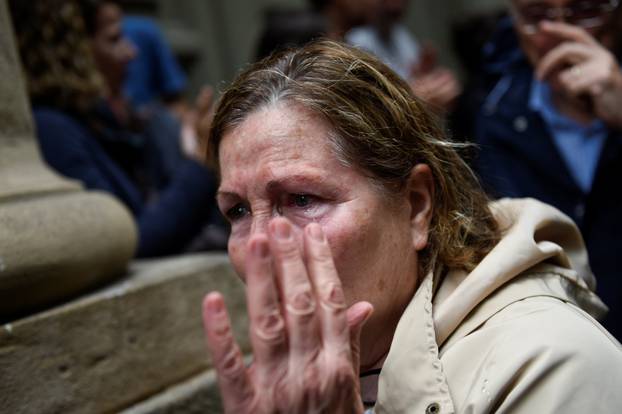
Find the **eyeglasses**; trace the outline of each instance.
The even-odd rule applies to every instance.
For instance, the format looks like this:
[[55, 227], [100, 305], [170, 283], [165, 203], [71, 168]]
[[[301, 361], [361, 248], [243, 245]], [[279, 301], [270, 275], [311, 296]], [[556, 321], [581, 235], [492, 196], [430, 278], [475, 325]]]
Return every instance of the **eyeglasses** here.
[[619, 6], [619, 0], [576, 0], [565, 6], [554, 6], [541, 2], [537, 2], [521, 5], [517, 5], [511, 1], [511, 8], [514, 15], [523, 30], [526, 34], [535, 34], [538, 30], [538, 25], [541, 21], [562, 19], [568, 23], [588, 29], [598, 27], [605, 23], [607, 15], [614, 11]]

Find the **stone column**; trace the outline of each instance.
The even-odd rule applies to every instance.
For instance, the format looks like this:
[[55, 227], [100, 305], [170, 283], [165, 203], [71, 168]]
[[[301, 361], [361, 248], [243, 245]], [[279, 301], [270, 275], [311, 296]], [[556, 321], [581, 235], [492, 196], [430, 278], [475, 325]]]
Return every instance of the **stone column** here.
[[118, 201], [103, 193], [84, 191], [80, 183], [63, 178], [51, 171], [42, 161], [34, 135], [34, 130], [6, 1], [0, 0], [0, 320], [7, 320], [70, 297], [90, 287], [122, 274], [135, 249], [136, 233], [134, 222], [128, 211]]

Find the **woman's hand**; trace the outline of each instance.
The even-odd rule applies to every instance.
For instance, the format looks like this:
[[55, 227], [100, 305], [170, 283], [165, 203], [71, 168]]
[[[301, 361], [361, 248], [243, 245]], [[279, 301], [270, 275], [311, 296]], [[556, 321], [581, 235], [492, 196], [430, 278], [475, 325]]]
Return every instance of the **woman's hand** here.
[[234, 339], [222, 296], [218, 293], [210, 293], [204, 298], [203, 315], [208, 346], [216, 369], [225, 412], [230, 413], [363, 413], [363, 407], [360, 396], [358, 376], [359, 358], [359, 339], [362, 326], [372, 312], [372, 306], [366, 302], [359, 302], [348, 309], [327, 241], [320, 226], [313, 222], [304, 229], [304, 248], [301, 252], [290, 221], [279, 217], [271, 221], [268, 234], [256, 234], [249, 239], [246, 262], [247, 303], [250, 322], [250, 336], [254, 359], [249, 368], [245, 366], [241, 352]]
[[602, 120], [610, 127], [622, 130], [622, 72], [614, 55], [582, 28], [564, 23], [554, 22], [542, 22], [539, 28], [542, 32], [559, 38], [564, 41], [543, 57], [536, 69], [536, 74], [539, 79], [545, 79], [559, 70], [559, 82], [561, 86], [568, 95], [579, 99], [586, 97], [593, 115]]

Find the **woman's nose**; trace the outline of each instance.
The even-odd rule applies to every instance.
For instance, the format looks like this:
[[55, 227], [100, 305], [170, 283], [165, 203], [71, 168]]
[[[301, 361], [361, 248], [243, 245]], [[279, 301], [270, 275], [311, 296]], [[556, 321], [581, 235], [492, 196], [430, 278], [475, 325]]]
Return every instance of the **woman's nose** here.
[[268, 234], [268, 227], [271, 217], [267, 215], [254, 215], [252, 220], [251, 227], [250, 236], [257, 234]]

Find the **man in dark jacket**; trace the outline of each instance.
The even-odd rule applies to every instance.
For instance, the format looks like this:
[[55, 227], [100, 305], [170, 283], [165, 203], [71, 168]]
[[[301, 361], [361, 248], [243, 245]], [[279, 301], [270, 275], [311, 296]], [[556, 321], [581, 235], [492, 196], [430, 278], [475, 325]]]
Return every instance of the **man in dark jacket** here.
[[612, 50], [610, 25], [617, 12], [618, 0], [596, 0], [588, 2], [561, 0], [512, 0], [511, 5], [511, 20], [503, 21], [493, 42], [487, 46], [488, 62], [487, 69], [493, 81], [476, 121], [476, 139], [481, 148], [476, 167], [486, 188], [495, 196], [534, 197], [558, 207], [575, 221], [582, 231], [590, 256], [590, 263], [599, 283], [597, 292], [609, 307], [611, 312], [602, 323], [618, 338], [622, 338], [622, 279], [619, 275], [622, 262], [622, 196], [618, 182], [622, 174], [622, 72]]

